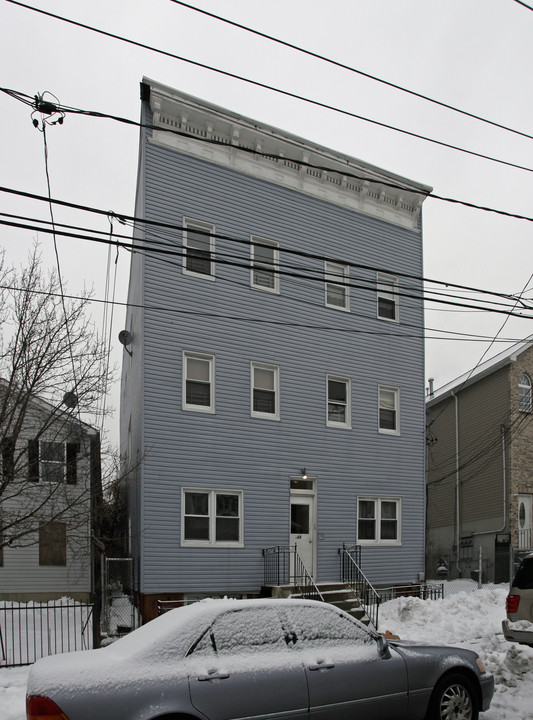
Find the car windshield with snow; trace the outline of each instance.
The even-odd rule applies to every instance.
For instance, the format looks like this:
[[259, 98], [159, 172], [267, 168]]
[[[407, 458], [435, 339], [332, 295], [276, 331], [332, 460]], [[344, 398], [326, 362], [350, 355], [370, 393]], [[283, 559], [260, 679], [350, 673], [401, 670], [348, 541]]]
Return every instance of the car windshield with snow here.
[[272, 600], [209, 600], [170, 611], [107, 648], [45, 658], [35, 663], [28, 678], [27, 719], [56, 720], [210, 720], [254, 719], [339, 720], [358, 718], [362, 720], [472, 720], [489, 707], [495, 685], [492, 675], [486, 672], [477, 654], [469, 650], [385, 639], [332, 605], [312, 601]]

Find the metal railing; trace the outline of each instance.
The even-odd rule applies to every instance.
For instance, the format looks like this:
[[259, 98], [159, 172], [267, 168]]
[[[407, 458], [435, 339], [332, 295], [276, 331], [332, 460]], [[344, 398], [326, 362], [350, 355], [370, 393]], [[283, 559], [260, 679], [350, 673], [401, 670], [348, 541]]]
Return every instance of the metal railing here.
[[[435, 600], [444, 598], [444, 584], [438, 583], [432, 583], [410, 584], [385, 587], [379, 587], [379, 593], [381, 602], [385, 602], [400, 597], [416, 597], [423, 600]], [[477, 586], [476, 581], [471, 582]]]
[[28, 665], [45, 656], [61, 653], [92, 648], [92, 605], [79, 603], [67, 598], [42, 604], [34, 603], [0, 602], [0, 666], [9, 667]]
[[530, 529], [518, 529], [518, 540], [519, 538], [518, 549], [521, 550], [529, 550], [533, 549], [533, 531]]
[[264, 565], [264, 586], [271, 586], [294, 585], [297, 589], [302, 598], [319, 600], [324, 602], [324, 598], [298, 554], [296, 544], [287, 546], [275, 546], [263, 549]]
[[379, 607], [381, 600], [380, 596], [362, 571], [360, 565], [361, 559], [360, 546], [353, 546], [349, 547], [345, 543], [339, 551], [341, 568], [340, 569], [341, 580], [344, 584], [348, 585], [361, 604], [364, 608], [374, 628], [378, 629], [378, 623]]

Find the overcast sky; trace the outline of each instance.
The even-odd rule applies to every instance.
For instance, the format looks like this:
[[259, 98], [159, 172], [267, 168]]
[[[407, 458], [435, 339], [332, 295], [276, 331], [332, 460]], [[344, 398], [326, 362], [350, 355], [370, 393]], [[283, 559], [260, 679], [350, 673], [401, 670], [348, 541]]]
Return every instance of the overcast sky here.
[[[435, 194], [532, 217], [532, 172], [462, 153], [268, 91], [174, 59], [112, 39], [0, 0], [0, 85], [32, 95], [49, 91], [64, 105], [139, 120], [139, 83], [144, 76], [433, 187]], [[533, 12], [511, 0], [230, 0], [191, 0], [192, 4], [383, 79], [525, 133], [533, 133], [533, 94], [531, 90], [533, 42]], [[35, 7], [212, 66], [453, 145], [533, 169], [533, 141], [501, 130], [237, 29], [166, 0], [28, 0]], [[521, 293], [533, 272], [532, 253], [533, 223], [430, 199], [423, 206], [425, 277], [506, 293]], [[138, 150], [138, 129], [108, 120], [68, 115], [64, 123], [47, 129], [51, 191], [54, 198], [133, 216]], [[436, 388], [473, 367], [488, 349], [487, 358], [506, 348], [504, 344], [467, 340], [459, 334], [496, 337], [506, 316], [441, 307], [426, 311], [426, 377], [434, 377]], [[0, 92], [0, 186], [46, 196], [43, 135], [31, 125], [31, 109]], [[89, 286], [98, 300], [105, 297], [108, 249], [87, 241], [58, 238], [61, 271], [69, 294]], [[0, 239], [10, 262], [22, 263], [37, 238], [47, 266], [56, 266], [52, 237], [0, 226]], [[47, 205], [0, 192], [0, 211], [48, 219]], [[55, 208], [55, 221], [108, 230], [107, 218]], [[511, 318], [498, 337], [519, 340], [533, 332], [531, 320]], [[129, 258], [125, 250], [118, 254], [116, 301], [126, 301]], [[124, 310], [115, 308], [112, 333], [114, 363], [121, 363], [122, 349], [116, 338], [123, 325]], [[115, 387], [111, 401], [117, 411], [107, 425], [112, 440], [118, 437], [118, 391]], [[97, 328], [101, 329], [101, 305], [92, 305]]]

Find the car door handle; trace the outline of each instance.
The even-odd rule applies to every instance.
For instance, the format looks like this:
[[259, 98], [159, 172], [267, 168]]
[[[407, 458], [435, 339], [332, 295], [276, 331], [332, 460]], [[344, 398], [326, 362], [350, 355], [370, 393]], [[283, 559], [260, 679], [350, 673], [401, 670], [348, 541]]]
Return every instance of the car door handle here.
[[331, 663], [322, 663], [318, 664], [309, 666], [309, 670], [312, 671], [317, 671], [322, 670], [331, 669], [335, 667], [335, 664]]
[[205, 681], [216, 680], [227, 679], [230, 677], [228, 673], [210, 673], [210, 674], [198, 676], [198, 681]]

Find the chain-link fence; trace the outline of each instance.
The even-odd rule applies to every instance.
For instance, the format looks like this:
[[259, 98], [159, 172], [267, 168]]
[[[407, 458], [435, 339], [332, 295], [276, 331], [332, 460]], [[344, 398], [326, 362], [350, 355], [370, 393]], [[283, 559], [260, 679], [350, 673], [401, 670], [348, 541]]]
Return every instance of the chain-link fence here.
[[102, 557], [102, 633], [111, 636], [117, 636], [128, 633], [140, 625], [137, 610], [134, 605], [133, 590], [133, 562], [131, 558], [112, 558]]

